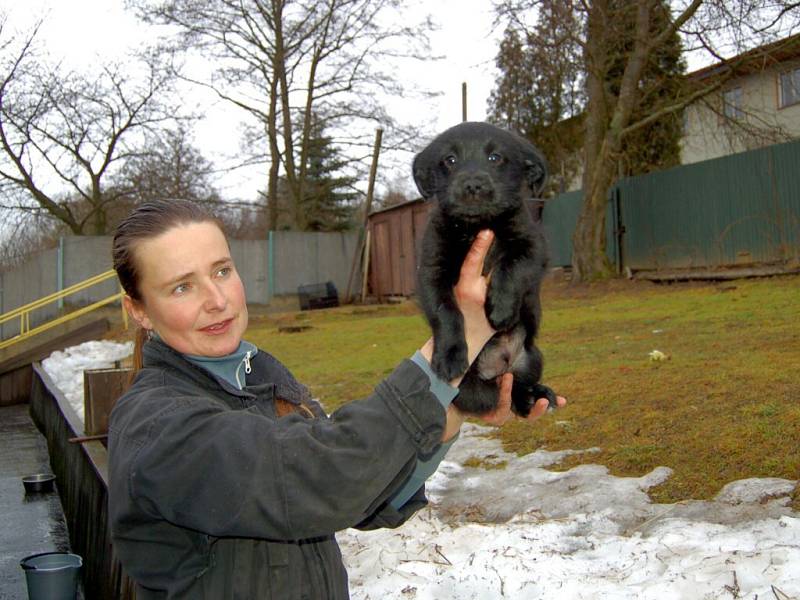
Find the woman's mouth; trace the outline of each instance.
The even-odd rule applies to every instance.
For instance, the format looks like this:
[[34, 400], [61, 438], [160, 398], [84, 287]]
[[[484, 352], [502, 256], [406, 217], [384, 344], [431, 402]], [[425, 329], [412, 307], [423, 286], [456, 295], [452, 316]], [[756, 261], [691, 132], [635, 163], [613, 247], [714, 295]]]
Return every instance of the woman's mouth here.
[[230, 328], [235, 318], [230, 318], [223, 321], [215, 323], [200, 329], [201, 332], [211, 335], [220, 335], [226, 333]]

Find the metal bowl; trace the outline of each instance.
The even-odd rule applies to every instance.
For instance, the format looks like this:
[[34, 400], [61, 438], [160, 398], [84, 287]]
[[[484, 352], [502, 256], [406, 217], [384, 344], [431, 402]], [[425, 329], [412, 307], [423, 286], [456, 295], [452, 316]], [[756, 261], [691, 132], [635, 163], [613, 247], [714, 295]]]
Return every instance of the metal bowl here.
[[22, 478], [23, 483], [26, 493], [37, 493], [52, 492], [54, 488], [55, 475], [49, 474], [36, 474], [23, 477]]

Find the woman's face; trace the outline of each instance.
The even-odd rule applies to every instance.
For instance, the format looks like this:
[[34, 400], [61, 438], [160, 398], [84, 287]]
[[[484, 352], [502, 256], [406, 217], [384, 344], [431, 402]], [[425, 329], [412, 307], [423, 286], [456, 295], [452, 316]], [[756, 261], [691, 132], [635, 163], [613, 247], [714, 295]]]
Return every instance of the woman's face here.
[[212, 222], [179, 224], [162, 234], [139, 243], [134, 248], [134, 259], [139, 275], [140, 301], [125, 297], [125, 304], [130, 314], [143, 328], [154, 330], [165, 343], [181, 353], [213, 357], [229, 354], [237, 349], [248, 323], [248, 316], [243, 285], [234, 266], [226, 239], [217, 225]]

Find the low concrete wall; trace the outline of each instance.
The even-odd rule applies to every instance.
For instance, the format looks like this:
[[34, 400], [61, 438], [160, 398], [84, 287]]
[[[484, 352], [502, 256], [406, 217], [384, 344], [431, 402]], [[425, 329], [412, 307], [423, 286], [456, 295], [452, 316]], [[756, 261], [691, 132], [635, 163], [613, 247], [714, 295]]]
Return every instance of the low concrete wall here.
[[108, 523], [107, 500], [108, 492], [107, 451], [101, 442], [71, 443], [69, 439], [83, 434], [83, 427], [79, 418], [39, 363], [34, 363], [30, 402], [31, 416], [47, 440], [51, 466], [56, 477], [73, 551], [83, 557], [82, 578], [86, 600], [136, 600], [132, 582], [125, 574], [113, 551]]

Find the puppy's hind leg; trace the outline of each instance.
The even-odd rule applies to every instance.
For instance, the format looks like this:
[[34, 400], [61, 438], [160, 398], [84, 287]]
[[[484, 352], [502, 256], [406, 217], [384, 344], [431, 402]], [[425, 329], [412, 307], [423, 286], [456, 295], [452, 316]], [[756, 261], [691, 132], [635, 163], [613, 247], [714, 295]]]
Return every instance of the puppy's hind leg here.
[[515, 413], [526, 418], [539, 398], [547, 398], [550, 410], [557, 408], [557, 400], [555, 392], [549, 387], [539, 383], [543, 368], [543, 359], [540, 351], [533, 345], [530, 350], [523, 350], [516, 361], [512, 370], [514, 377], [512, 392], [512, 407]]
[[459, 393], [453, 402], [458, 409], [465, 413], [472, 415], [481, 415], [496, 409], [499, 401], [499, 389], [495, 380], [486, 381], [479, 376], [477, 369], [473, 366], [467, 372], [459, 385]]

